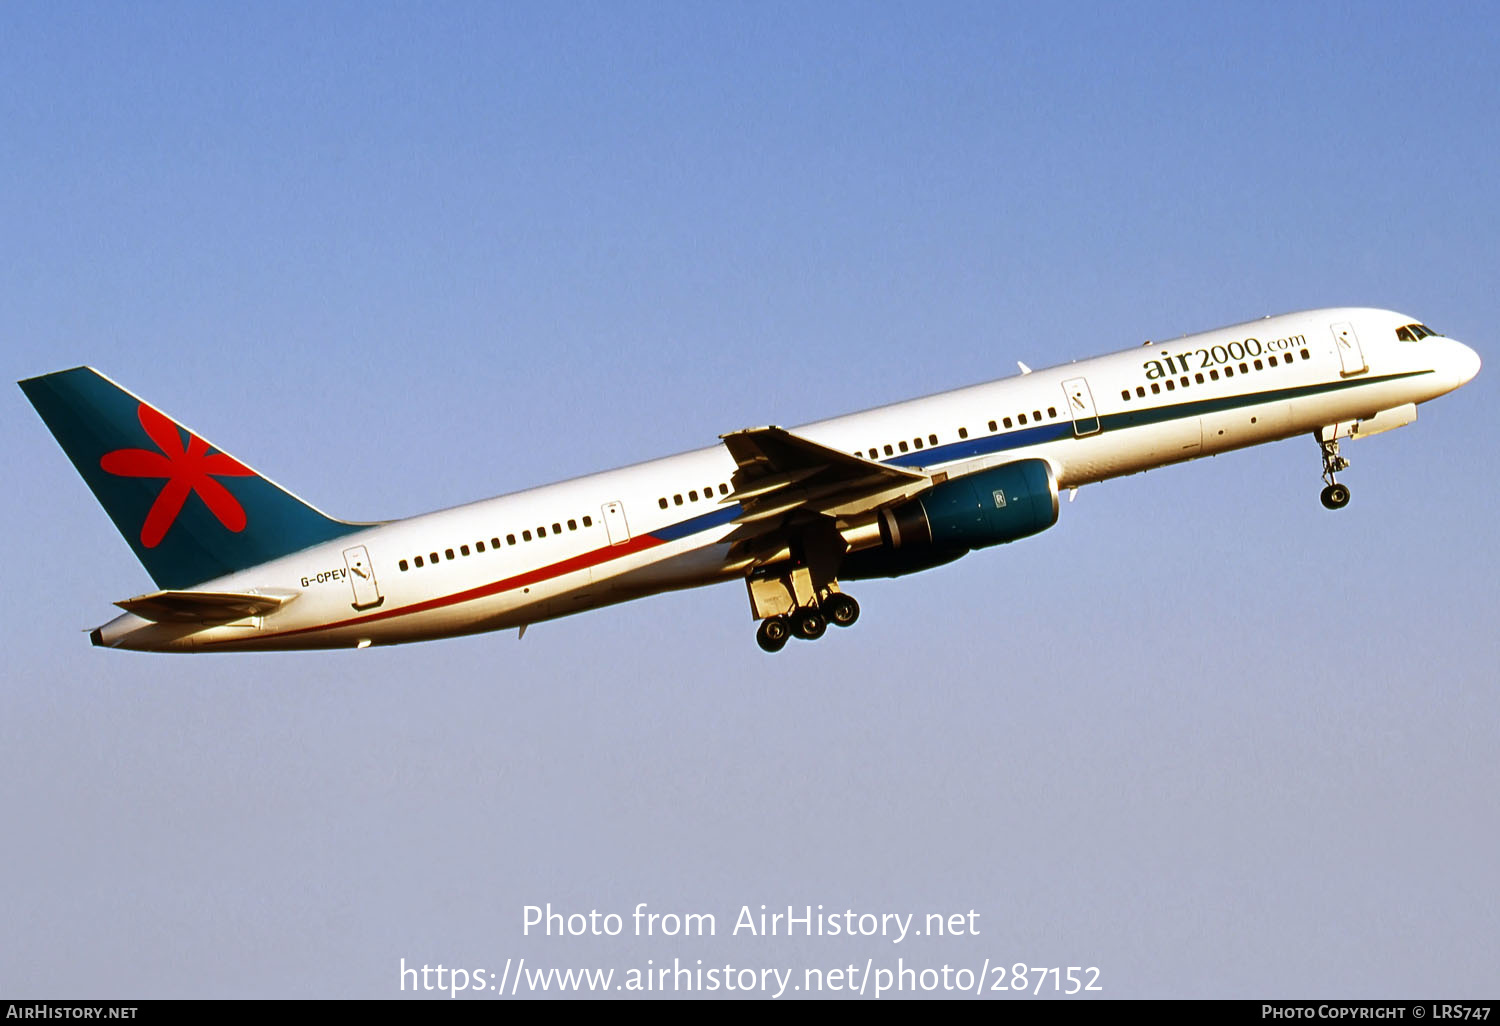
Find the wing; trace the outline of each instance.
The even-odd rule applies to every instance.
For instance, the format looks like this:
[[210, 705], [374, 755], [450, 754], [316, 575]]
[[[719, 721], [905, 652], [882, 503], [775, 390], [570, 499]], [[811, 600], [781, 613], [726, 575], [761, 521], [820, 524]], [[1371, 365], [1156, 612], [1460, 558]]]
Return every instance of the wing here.
[[298, 592], [247, 593], [181, 591], [160, 591], [116, 602], [117, 607], [155, 622], [218, 624], [272, 612], [296, 597]]
[[816, 443], [779, 427], [771, 426], [734, 432], [720, 436], [738, 465], [732, 479], [733, 492], [721, 502], [739, 502], [745, 511], [734, 522], [744, 524], [766, 520], [796, 509], [831, 516], [846, 516], [866, 512], [926, 491], [933, 483], [932, 476], [922, 471], [886, 465]]
[[740, 527], [732, 536], [739, 561], [748, 568], [784, 546], [795, 524], [821, 520], [828, 526], [837, 518], [855, 516], [908, 499], [930, 489], [937, 479], [924, 471], [887, 465], [822, 445], [773, 425], [734, 432], [720, 436], [738, 466], [731, 479], [733, 491], [720, 502], [741, 504], [742, 513], [733, 521]]

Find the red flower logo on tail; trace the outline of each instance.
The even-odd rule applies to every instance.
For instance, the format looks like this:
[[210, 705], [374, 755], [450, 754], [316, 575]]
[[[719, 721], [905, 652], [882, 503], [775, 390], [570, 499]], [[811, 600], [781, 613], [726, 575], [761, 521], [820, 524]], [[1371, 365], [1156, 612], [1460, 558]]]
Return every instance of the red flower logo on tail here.
[[254, 472], [223, 452], [208, 453], [209, 443], [189, 432], [188, 446], [184, 449], [178, 427], [166, 416], [142, 402], [138, 409], [138, 418], [147, 435], [161, 451], [122, 449], [106, 453], [100, 460], [101, 469], [116, 476], [144, 478], [165, 478], [166, 482], [150, 509], [141, 530], [141, 542], [147, 548], [154, 548], [161, 542], [176, 520], [190, 493], [196, 493], [223, 526], [234, 533], [243, 530], [247, 523], [244, 508], [226, 488], [213, 478], [220, 476], [254, 476]]

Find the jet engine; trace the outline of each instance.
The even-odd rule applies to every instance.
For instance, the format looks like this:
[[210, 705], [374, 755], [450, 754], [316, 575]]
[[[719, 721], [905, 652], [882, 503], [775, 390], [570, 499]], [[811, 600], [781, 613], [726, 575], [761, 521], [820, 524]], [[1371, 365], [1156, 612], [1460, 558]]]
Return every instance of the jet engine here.
[[954, 561], [972, 550], [1021, 539], [1053, 526], [1059, 517], [1058, 487], [1051, 466], [1042, 459], [1025, 459], [943, 482], [918, 498], [883, 510], [841, 529], [849, 548], [837, 575], [842, 579], [902, 576]]

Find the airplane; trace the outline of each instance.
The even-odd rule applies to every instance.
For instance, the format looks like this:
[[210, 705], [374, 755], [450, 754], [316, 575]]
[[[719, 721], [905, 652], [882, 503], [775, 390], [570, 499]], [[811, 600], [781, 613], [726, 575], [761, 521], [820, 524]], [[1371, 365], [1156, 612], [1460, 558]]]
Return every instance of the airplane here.
[[91, 368], [80, 367], [23, 380], [20, 386], [159, 589], [114, 603], [125, 612], [89, 633], [95, 646], [156, 652], [362, 648], [516, 628], [653, 594], [732, 580], [745, 581], [758, 644], [768, 653], [855, 623], [861, 610], [844, 583], [919, 572], [1048, 529], [1058, 521], [1060, 492], [1106, 479], [1308, 433], [1321, 449], [1324, 507], [1342, 509], [1351, 493], [1335, 476], [1349, 467], [1339, 444], [1414, 423], [1417, 405], [1463, 386], [1482, 366], [1474, 350], [1401, 313], [1369, 308], [1329, 308], [1276, 316], [1044, 369], [989, 382], [788, 429], [770, 426], [731, 431], [710, 447], [404, 519], [362, 523], [328, 517]]

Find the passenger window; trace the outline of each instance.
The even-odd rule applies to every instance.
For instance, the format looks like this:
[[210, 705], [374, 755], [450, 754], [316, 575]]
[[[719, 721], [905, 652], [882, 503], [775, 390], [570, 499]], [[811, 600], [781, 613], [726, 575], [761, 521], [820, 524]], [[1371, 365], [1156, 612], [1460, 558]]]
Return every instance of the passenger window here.
[[437, 552], [431, 552], [429, 555], [431, 563], [435, 565], [440, 562], [440, 558]]
[[569, 519], [567, 522], [569, 531], [576, 531], [578, 526], [576, 519]]
[[1056, 418], [1057, 414], [1055, 407], [1049, 407], [1047, 412], [1049, 418]]
[[1180, 379], [1180, 385], [1185, 388], [1190, 387], [1190, 380], [1187, 375], [1183, 375]]
[[1200, 372], [1195, 374], [1195, 379], [1197, 383], [1201, 385], [1205, 383], [1205, 376]]
[[909, 451], [908, 445], [904, 440], [899, 442], [899, 448], [902, 453], [905, 453]]
[[1122, 400], [1128, 401], [1130, 398], [1130, 393], [1128, 389], [1124, 389], [1126, 390], [1122, 390]]
[[923, 447], [923, 441], [920, 437], [913, 439], [913, 445], [917, 450], [921, 450]]
[[934, 446], [938, 444], [938, 440], [936, 434], [929, 434], [928, 438], [929, 444]]
[[964, 427], [960, 427], [957, 432], [958, 436], [961, 440], [963, 439], [967, 439], [968, 435], [967, 429]]
[[491, 548], [497, 550], [502, 546], [499, 537], [495, 537], [491, 539]]
[[1023, 413], [1018, 415], [1018, 421], [1020, 425], [1025, 425], [1027, 422], [1027, 416]]
[[1241, 374], [1249, 374], [1249, 368], [1246, 363], [1240, 363], [1239, 368]]
[[684, 500], [682, 494], [674, 494], [673, 498], [674, 504], [679, 506], [683, 505]]
[[1010, 429], [1012, 426], [1012, 419], [1009, 417], [1004, 417], [1003, 420], [1003, 424], [1006, 429]]
[[698, 501], [698, 494], [696, 488], [688, 493], [688, 498], [690, 502], [694, 502]]
[[720, 495], [727, 495], [729, 492], [729, 488], [728, 484], [721, 483], [719, 486], [719, 491]]
[[1254, 366], [1257, 371], [1264, 369], [1264, 366], [1261, 360], [1257, 359], [1254, 362]]
[[524, 542], [528, 542], [532, 540], [532, 534], [530, 530], [523, 530], [522, 535], [522, 539]]
[[455, 556], [454, 550], [450, 548], [445, 550], [444, 549], [447, 560], [453, 560]]
[[508, 534], [506, 537], [506, 541], [508, 545], [514, 546], [517, 542], [516, 536], [513, 534]]
[[884, 447], [884, 454], [889, 457], [893, 455], [893, 449], [891, 445], [887, 444]]
[[1039, 422], [1042, 418], [1041, 412], [1038, 409], [1033, 412], [1033, 421]]
[[420, 568], [424, 566], [424, 562], [423, 557], [419, 555], [415, 557], [414, 562], [416, 567]]
[[996, 421], [992, 420], [988, 422], [988, 427], [989, 431], [994, 432], [998, 430]]
[[554, 523], [552, 526], [553, 534], [560, 534], [562, 530], [560, 523]]
[[1143, 398], [1145, 395], [1145, 389], [1141, 386], [1137, 386], [1135, 390], [1137, 398]]
[[546, 530], [545, 526], [539, 526], [537, 530], [537, 535], [538, 539], [546, 537]]
[[1220, 376], [1217, 369], [1211, 369], [1209, 373], [1211, 380], [1218, 381]]
[[466, 543], [465, 545], [461, 545], [460, 550], [461, 555], [466, 556], [470, 555], [470, 548]]
[[668, 503], [666, 497], [660, 497], [659, 500], [659, 507], [664, 510], [668, 508]]
[[876, 459], [878, 455], [878, 451], [875, 447], [868, 450], [868, 455], [871, 460]]
[[592, 526], [592, 520], [590, 515], [584, 515], [582, 523], [585, 528]]
[[1301, 349], [1300, 352], [1301, 359], [1306, 360], [1310, 360], [1310, 355], [1308, 349]]
[[1171, 379], [1166, 379], [1164, 382], [1165, 386], [1168, 391], [1172, 391], [1175, 390], [1175, 382]]
[[399, 570], [403, 572], [407, 571], [409, 566], [408, 561], [404, 559], [401, 559], [398, 564]]
[[475, 543], [475, 548], [477, 553], [483, 553], [485, 550], [485, 542], [481, 540]]
[[1224, 366], [1224, 374], [1226, 378], [1232, 378], [1234, 375], [1234, 368], [1231, 366]]
[[1273, 367], [1278, 366], [1278, 359], [1274, 354], [1268, 357], [1269, 366]]
[[1160, 394], [1161, 390], [1160, 385], [1154, 382], [1150, 386], [1151, 390], [1153, 394]]

